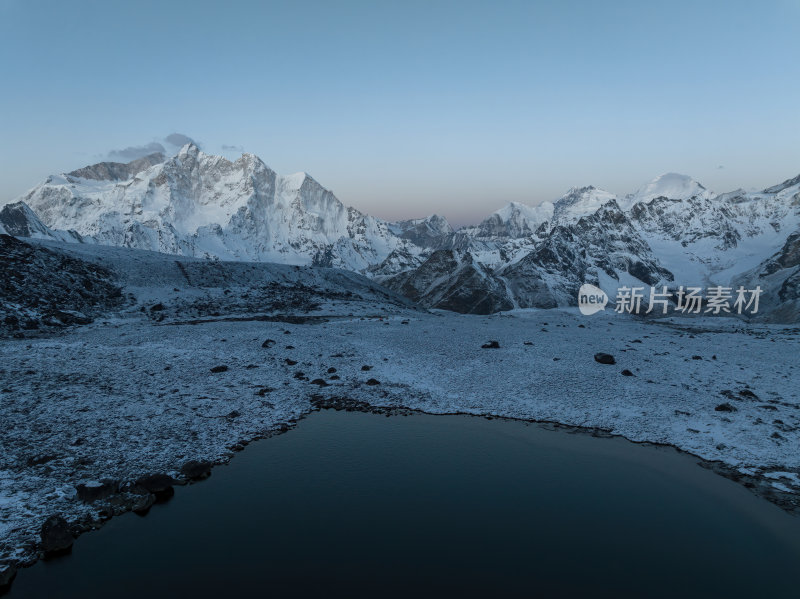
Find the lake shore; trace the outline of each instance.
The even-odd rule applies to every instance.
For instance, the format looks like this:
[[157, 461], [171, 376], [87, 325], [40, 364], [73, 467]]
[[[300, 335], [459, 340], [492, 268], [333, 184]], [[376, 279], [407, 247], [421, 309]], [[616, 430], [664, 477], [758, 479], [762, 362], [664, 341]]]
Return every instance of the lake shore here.
[[[618, 435], [635, 442], [671, 445], [703, 460], [708, 467], [741, 483], [788, 510], [797, 510], [796, 495], [800, 485], [800, 401], [794, 394], [800, 382], [791, 351], [799, 336], [795, 328], [774, 326], [743, 327], [740, 322], [688, 323], [649, 323], [611, 316], [588, 319], [568, 311], [553, 310], [487, 317], [400, 313], [380, 318], [332, 317], [326, 322], [293, 325], [282, 322], [221, 322], [166, 326], [138, 320], [92, 325], [57, 337], [4, 341], [2, 417], [7, 424], [0, 487], [0, 510], [6, 523], [0, 531], [3, 562], [25, 565], [37, 559], [39, 527], [49, 515], [63, 513], [76, 528], [90, 529], [133, 506], [122, 501], [113, 507], [78, 500], [76, 485], [111, 484], [120, 487], [157, 473], [183, 480], [181, 468], [188, 461], [223, 464], [250, 442], [293, 427], [299, 419], [318, 407], [335, 406], [386, 411], [410, 409], [432, 414], [464, 414], [542, 422], [599, 435]], [[616, 355], [616, 365], [598, 364], [592, 357], [600, 350]], [[497, 340], [499, 348], [483, 349], [488, 340]], [[727, 403], [732, 411], [715, 409]]]

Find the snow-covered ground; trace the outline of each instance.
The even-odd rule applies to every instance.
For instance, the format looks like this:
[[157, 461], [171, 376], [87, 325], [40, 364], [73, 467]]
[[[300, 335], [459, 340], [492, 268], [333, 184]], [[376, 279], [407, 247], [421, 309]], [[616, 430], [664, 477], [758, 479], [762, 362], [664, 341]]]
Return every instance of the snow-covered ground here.
[[[796, 355], [800, 332], [796, 326], [750, 325], [731, 319], [647, 322], [610, 314], [585, 317], [572, 310], [521, 311], [490, 316], [426, 313], [398, 304], [387, 304], [378, 317], [373, 304], [341, 301], [317, 307], [311, 314], [321, 318], [297, 325], [279, 321], [204, 319], [191, 325], [171, 311], [161, 322], [144, 313], [131, 312], [51, 337], [0, 340], [0, 449], [0, 560], [29, 561], [35, 554], [40, 526], [49, 515], [60, 512], [73, 522], [97, 521], [100, 504], [81, 503], [75, 496], [75, 484], [109, 480], [122, 484], [148, 474], [166, 473], [179, 478], [181, 465], [190, 460], [227, 461], [250, 440], [287, 428], [325, 398], [345, 398], [378, 406], [401, 406], [437, 413], [461, 412], [550, 421], [610, 431], [636, 441], [666, 443], [764, 479], [776, 490], [800, 492], [800, 367]], [[616, 365], [604, 365], [593, 360], [597, 351], [613, 354]], [[481, 348], [489, 340], [499, 341], [499, 349]]]

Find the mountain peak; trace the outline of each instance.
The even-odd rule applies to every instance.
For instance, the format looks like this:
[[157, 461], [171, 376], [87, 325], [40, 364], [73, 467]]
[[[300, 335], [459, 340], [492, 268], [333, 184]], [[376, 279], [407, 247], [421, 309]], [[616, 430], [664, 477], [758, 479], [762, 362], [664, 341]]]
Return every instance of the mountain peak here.
[[624, 201], [620, 202], [620, 207], [624, 210], [628, 210], [635, 204], [641, 202], [648, 202], [656, 198], [663, 197], [673, 200], [685, 200], [695, 197], [706, 199], [714, 195], [711, 191], [688, 175], [672, 172], [668, 172], [660, 175], [634, 193], [626, 196]]
[[616, 195], [590, 185], [588, 186], [570, 188], [567, 193], [555, 202], [553, 218], [554, 223], [563, 224], [576, 221], [583, 217], [594, 213], [607, 203], [616, 199]]
[[197, 157], [201, 151], [199, 147], [193, 142], [189, 142], [182, 146], [177, 155], [178, 157], [189, 156], [193, 157]]
[[157, 152], [134, 160], [127, 163], [109, 162], [102, 162], [80, 168], [65, 174], [70, 177], [101, 181], [119, 181], [129, 179], [146, 169], [154, 165], [162, 163], [167, 159], [163, 153]]

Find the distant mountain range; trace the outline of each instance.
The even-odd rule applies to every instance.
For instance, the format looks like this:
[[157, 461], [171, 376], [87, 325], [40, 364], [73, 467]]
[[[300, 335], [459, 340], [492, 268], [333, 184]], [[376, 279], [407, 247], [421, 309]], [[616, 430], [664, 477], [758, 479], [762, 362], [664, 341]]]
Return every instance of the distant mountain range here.
[[668, 172], [634, 193], [621, 197], [592, 186], [571, 189], [560, 199], [533, 207], [512, 202], [475, 226], [454, 230], [442, 216], [390, 223], [347, 207], [306, 173], [280, 177], [253, 154], [243, 154], [236, 162], [204, 153], [190, 143], [170, 158], [157, 153], [126, 164], [104, 162], [52, 177], [0, 210], [0, 234], [127, 247], [212, 259], [258, 261], [331, 266], [363, 273], [427, 306], [480, 314], [517, 308], [575, 305], [580, 284], [590, 282], [613, 296], [619, 286], [738, 285], [763, 287], [761, 317], [792, 323], [800, 318], [800, 176], [758, 192], [735, 191], [717, 195], [687, 176]]

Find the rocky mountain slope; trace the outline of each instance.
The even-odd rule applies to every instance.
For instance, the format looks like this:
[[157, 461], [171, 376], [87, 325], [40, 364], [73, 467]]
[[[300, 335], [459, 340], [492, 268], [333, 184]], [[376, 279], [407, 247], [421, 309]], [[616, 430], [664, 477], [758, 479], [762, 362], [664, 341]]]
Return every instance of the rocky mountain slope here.
[[0, 337], [28, 338], [60, 331], [74, 325], [87, 325], [99, 319], [106, 323], [143, 317], [162, 324], [193, 323], [218, 319], [280, 321], [292, 314], [291, 321], [325, 319], [328, 314], [342, 315], [355, 310], [379, 316], [391, 310], [418, 311], [417, 307], [406, 298], [359, 274], [344, 270], [320, 267], [306, 267], [269, 263], [203, 260], [140, 250], [46, 240], [23, 240], [0, 233]]
[[362, 273], [429, 306], [465, 312], [485, 313], [517, 307], [550, 307], [576, 304], [576, 291], [584, 281], [597, 285], [612, 297], [621, 285], [662, 287], [729, 285], [742, 281], [765, 288], [764, 301], [770, 312], [765, 318], [797, 320], [791, 288], [799, 265], [774, 268], [785, 245], [800, 228], [800, 176], [758, 192], [736, 191], [718, 195], [687, 176], [668, 172], [624, 198], [591, 186], [570, 189], [562, 198], [533, 207], [512, 202], [475, 226], [455, 230], [440, 216], [389, 223], [348, 208], [306, 173], [280, 177], [253, 154], [245, 154], [234, 162], [204, 153], [190, 143], [173, 156], [152, 155], [128, 164], [103, 163], [52, 177], [0, 211], [0, 228], [15, 236], [128, 247], [201, 258], [339, 267]]

